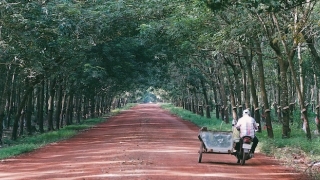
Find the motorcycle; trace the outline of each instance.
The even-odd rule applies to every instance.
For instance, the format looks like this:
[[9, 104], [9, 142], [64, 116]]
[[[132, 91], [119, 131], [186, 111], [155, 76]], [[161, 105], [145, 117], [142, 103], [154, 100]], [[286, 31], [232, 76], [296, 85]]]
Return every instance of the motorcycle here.
[[238, 160], [237, 163], [241, 163], [239, 164], [244, 165], [246, 161], [247, 160], [251, 159], [253, 156], [251, 152], [250, 152], [252, 145], [252, 141], [253, 139], [249, 136], [244, 136], [244, 137], [240, 139], [238, 146], [239, 146], [238, 150], [236, 152], [236, 156]]
[[[253, 158], [253, 153], [252, 155], [251, 150], [253, 142], [253, 138], [250, 136], [245, 136], [241, 138], [238, 139], [239, 135], [239, 129], [235, 128], [235, 124], [237, 124], [237, 120], [233, 120], [232, 125], [233, 136], [235, 140], [234, 145], [234, 149], [237, 151], [233, 153], [237, 158], [238, 159], [237, 163], [239, 163], [242, 165], [244, 165], [246, 161], [252, 158]], [[257, 122], [256, 124], [257, 128], [259, 125]]]

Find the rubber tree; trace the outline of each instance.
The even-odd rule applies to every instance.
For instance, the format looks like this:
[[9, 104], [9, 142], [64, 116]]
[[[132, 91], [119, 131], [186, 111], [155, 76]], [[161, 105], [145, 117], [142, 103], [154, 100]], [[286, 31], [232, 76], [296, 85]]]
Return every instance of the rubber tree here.
[[265, 82], [265, 77], [264, 72], [265, 72], [264, 68], [263, 61], [261, 46], [261, 41], [257, 38], [259, 37], [253, 37], [254, 42], [256, 51], [257, 53], [257, 62], [259, 78], [260, 81], [261, 95], [264, 107], [264, 111], [263, 114], [265, 118], [266, 124], [265, 128], [266, 127], [269, 139], [274, 137], [270, 113], [271, 112], [268, 99]]
[[[250, 56], [247, 49], [246, 48], [242, 48], [242, 52], [245, 60], [246, 62], [246, 68], [250, 85], [250, 90], [252, 98], [253, 106], [253, 110], [254, 110], [253, 114], [255, 119], [257, 123], [261, 124], [260, 119], [260, 110], [258, 102], [258, 99], [256, 91], [255, 83], [252, 70], [252, 56]], [[258, 131], [261, 132], [261, 127], [260, 125]]]

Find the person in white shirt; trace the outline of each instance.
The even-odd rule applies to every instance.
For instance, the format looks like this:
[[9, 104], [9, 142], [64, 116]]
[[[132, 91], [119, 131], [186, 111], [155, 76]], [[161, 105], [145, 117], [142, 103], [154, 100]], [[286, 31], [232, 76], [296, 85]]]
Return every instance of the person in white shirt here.
[[249, 136], [253, 139], [253, 143], [251, 149], [251, 153], [254, 154], [256, 148], [259, 141], [257, 137], [255, 135], [256, 130], [258, 130], [258, 127], [256, 123], [255, 119], [250, 116], [250, 111], [247, 109], [246, 108], [243, 112], [243, 116], [239, 119], [235, 127], [240, 131], [240, 138], [242, 138], [245, 136]]

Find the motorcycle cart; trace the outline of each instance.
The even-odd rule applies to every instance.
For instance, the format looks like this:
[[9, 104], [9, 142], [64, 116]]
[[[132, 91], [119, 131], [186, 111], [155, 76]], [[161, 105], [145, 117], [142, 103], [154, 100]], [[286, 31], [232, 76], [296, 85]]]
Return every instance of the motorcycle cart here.
[[236, 137], [238, 136], [235, 131], [217, 131], [207, 130], [207, 128], [206, 127], [202, 127], [199, 132], [198, 137], [201, 142], [200, 145], [199, 155], [198, 162], [201, 163], [202, 159], [202, 155], [203, 153], [214, 154], [233, 154], [235, 153], [234, 146], [235, 148], [235, 143], [239, 142], [239, 138]]

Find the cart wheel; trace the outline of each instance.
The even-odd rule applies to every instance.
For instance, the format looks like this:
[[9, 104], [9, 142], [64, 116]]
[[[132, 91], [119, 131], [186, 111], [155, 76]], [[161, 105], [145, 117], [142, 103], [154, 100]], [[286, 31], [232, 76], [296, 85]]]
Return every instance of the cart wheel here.
[[244, 165], [245, 163], [246, 158], [247, 156], [247, 152], [246, 154], [243, 150], [242, 160], [241, 161], [241, 165]]
[[201, 163], [203, 150], [204, 145], [203, 147], [203, 141], [202, 143], [201, 141], [199, 154], [198, 163]]

